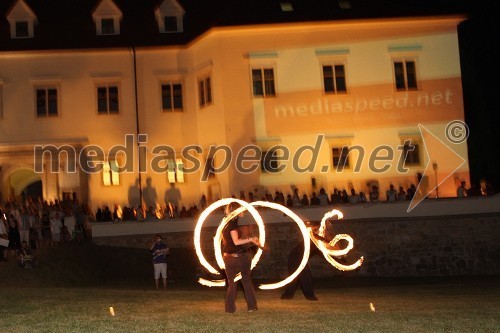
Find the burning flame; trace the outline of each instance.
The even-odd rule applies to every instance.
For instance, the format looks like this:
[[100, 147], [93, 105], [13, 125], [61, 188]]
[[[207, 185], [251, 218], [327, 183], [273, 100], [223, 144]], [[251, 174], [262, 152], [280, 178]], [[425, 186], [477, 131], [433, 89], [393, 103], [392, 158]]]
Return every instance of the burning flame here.
[[[294, 280], [306, 266], [310, 252], [310, 245], [309, 238], [321, 250], [326, 260], [335, 267], [340, 270], [352, 270], [357, 268], [363, 263], [363, 256], [351, 265], [345, 265], [338, 262], [332, 257], [340, 257], [346, 255], [353, 247], [353, 240], [348, 234], [341, 234], [337, 235], [328, 243], [316, 239], [311, 228], [307, 228], [303, 220], [288, 208], [276, 203], [261, 201], [250, 203], [234, 198], [226, 198], [215, 202], [206, 208], [200, 215], [197, 222], [194, 233], [194, 242], [196, 253], [202, 265], [211, 273], [215, 275], [220, 275], [220, 272], [216, 269], [207, 261], [202, 252], [200, 238], [203, 224], [210, 214], [217, 209], [234, 202], [241, 206], [222, 219], [217, 229], [213, 240], [215, 253], [216, 262], [222, 271], [225, 267], [221, 247], [223, 229], [231, 219], [245, 211], [249, 212], [257, 223], [259, 230], [259, 241], [264, 247], [265, 241], [265, 228], [262, 218], [255, 208], [255, 206], [269, 208], [278, 210], [293, 219], [298, 226], [302, 234], [304, 241], [304, 250], [303, 257], [297, 269], [286, 278], [278, 282], [269, 284], [263, 284], [258, 287], [264, 290], [280, 288]], [[324, 215], [318, 233], [321, 237], [325, 237], [326, 221], [334, 216], [343, 219], [343, 213], [337, 210], [332, 210]], [[225, 286], [225, 280], [209, 280], [201, 278], [197, 281], [203, 285], [211, 287], [220, 287]], [[251, 270], [256, 266], [262, 254], [262, 249], [259, 248], [253, 258], [251, 264]], [[349, 244], [343, 249], [334, 249], [340, 240], [346, 240]], [[234, 281], [241, 279], [241, 273], [236, 276]]]
[[370, 303], [369, 306], [370, 306], [370, 310], [373, 312], [377, 311], [376, 310], [374, 305], [372, 304], [374, 303]]
[[[364, 258], [362, 257], [355, 262], [354, 264], [350, 265], [345, 265], [338, 262], [334, 257], [341, 257], [347, 254], [353, 247], [353, 241], [352, 237], [346, 234], [338, 234], [328, 243], [318, 240], [314, 237], [312, 229], [308, 228], [309, 229], [310, 237], [313, 242], [320, 250], [327, 261], [336, 268], [343, 271], [353, 270], [359, 267], [363, 262]], [[343, 218], [343, 215], [341, 211], [335, 209], [325, 214], [322, 220], [318, 231], [318, 235], [324, 238], [326, 231], [326, 222], [336, 215], [339, 220]], [[343, 249], [335, 250], [337, 243], [341, 240], [346, 240], [349, 244]], [[330, 247], [329, 249], [327, 245]]]

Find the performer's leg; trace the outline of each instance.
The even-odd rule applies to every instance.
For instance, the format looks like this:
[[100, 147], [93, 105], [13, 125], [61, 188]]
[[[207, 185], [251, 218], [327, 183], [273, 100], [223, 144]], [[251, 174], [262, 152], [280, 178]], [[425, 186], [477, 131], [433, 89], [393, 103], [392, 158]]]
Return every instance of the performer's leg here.
[[314, 301], [318, 300], [314, 293], [312, 282], [312, 274], [309, 265], [306, 265], [303, 270], [299, 276], [299, 278], [301, 286], [303, 293], [306, 298], [306, 299]]
[[225, 311], [229, 313], [233, 313], [236, 311], [236, 307], [235, 303], [237, 294], [237, 283], [234, 282], [235, 275], [238, 273], [237, 269], [235, 266], [235, 261], [239, 258], [229, 257], [224, 257], [225, 268], [227, 281], [227, 286], [225, 302]]
[[298, 277], [297, 277], [288, 284], [286, 285], [284, 293], [281, 295], [281, 299], [292, 299], [294, 296], [298, 283]]
[[[296, 290], [299, 283], [299, 276], [297, 277], [288, 284], [286, 285], [284, 293], [281, 295], [281, 299], [292, 299], [294, 296]], [[288, 262], [288, 270], [289, 274], [291, 274], [298, 268], [300, 264], [300, 260], [297, 255], [296, 251], [292, 251], [289, 255]]]
[[247, 310], [251, 311], [253, 310], [257, 310], [257, 304], [255, 292], [253, 284], [251, 277], [251, 264], [250, 260], [248, 256], [244, 256], [240, 258], [239, 257], [241, 265], [242, 283], [244, 290], [246, 300], [247, 304]]

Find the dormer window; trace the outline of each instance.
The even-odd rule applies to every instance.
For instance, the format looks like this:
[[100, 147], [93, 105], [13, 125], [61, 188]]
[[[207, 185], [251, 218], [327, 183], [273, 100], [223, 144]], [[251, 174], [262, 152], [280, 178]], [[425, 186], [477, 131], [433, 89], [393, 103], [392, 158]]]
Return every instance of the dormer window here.
[[17, 21], [15, 25], [15, 29], [16, 37], [19, 38], [28, 38], [29, 36], [29, 25], [28, 21]]
[[185, 12], [182, 6], [175, 0], [164, 0], [161, 5], [157, 8], [155, 12], [155, 16], [157, 21], [160, 33], [177, 33], [183, 31], [183, 16]]
[[15, 39], [34, 38], [34, 25], [38, 22], [36, 16], [29, 6], [22, 0], [18, 0], [12, 7], [7, 16], [7, 20], [10, 22], [11, 38]]
[[102, 19], [101, 22], [101, 33], [104, 35], [113, 35], [115, 34], [115, 30], [114, 26], [115, 24], [114, 19], [110, 18], [106, 19]]
[[121, 11], [112, 0], [101, 0], [94, 11], [92, 15], [96, 26], [96, 35], [120, 35], [120, 22], [123, 16]]
[[164, 19], [164, 28], [165, 32], [175, 32], [179, 31], [178, 26], [178, 21], [176, 16], [165, 16]]

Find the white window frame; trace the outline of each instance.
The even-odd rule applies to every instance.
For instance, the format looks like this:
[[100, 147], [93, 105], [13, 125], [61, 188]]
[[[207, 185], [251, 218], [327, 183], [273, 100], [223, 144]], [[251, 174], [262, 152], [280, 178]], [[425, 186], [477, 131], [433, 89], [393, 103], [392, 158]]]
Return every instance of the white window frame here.
[[[415, 91], [420, 90], [420, 83], [418, 71], [419, 67], [418, 58], [416, 55], [409, 55], [407, 56], [398, 56], [392, 57], [392, 66], [394, 85], [394, 90], [402, 92], [411, 91]], [[396, 63], [403, 63], [403, 69], [404, 87], [398, 87], [398, 83], [396, 69]], [[412, 62], [414, 63], [415, 87], [409, 87], [409, 83], [408, 68], [407, 63]]]
[[[198, 104], [200, 109], [206, 108], [214, 103], [213, 96], [213, 81], [211, 72], [206, 74], [199, 76], [197, 80], [198, 100]], [[207, 88], [208, 81], [210, 87], [209, 92]], [[203, 87], [203, 92], [202, 90]]]
[[[276, 70], [275, 65], [252, 65], [251, 70], [252, 94], [254, 98], [267, 98], [271, 97], [273, 98], [277, 96], [276, 81]], [[256, 94], [255, 85], [256, 83], [254, 79], [254, 71], [260, 71], [260, 75], [261, 81], [260, 79], [262, 94]], [[268, 88], [265, 71], [270, 69], [272, 72], [272, 88], [269, 92], [267, 86]]]
[[[348, 87], [347, 72], [347, 64], [345, 60], [334, 60], [330, 61], [325, 61], [321, 63], [321, 73], [323, 92], [325, 94], [347, 94], [349, 91]], [[326, 91], [324, 71], [324, 67], [328, 66], [332, 68], [332, 77], [333, 91]], [[339, 91], [337, 83], [337, 78], [335, 68], [335, 66], [343, 66], [344, 74], [344, 78], [345, 90], [341, 90]]]
[[[97, 34], [100, 35], [119, 35], [120, 33], [120, 24], [118, 19], [114, 17], [103, 17], [98, 20], [98, 24], [99, 26]], [[103, 25], [103, 21], [105, 20], [112, 20], [113, 22], [113, 32], [111, 33], [104, 32]]]
[[[25, 39], [34, 37], [34, 25], [38, 23], [37, 18], [35, 14], [29, 6], [22, 0], [15, 2], [15, 5], [11, 9], [7, 16], [10, 26], [10, 31], [11, 39]], [[17, 23], [21, 22], [27, 22], [28, 31], [27, 32], [27, 36], [18, 36]]]
[[[166, 113], [177, 112], [183, 112], [184, 110], [185, 105], [184, 100], [184, 85], [182, 81], [180, 80], [164, 80], [160, 81], [160, 100], [161, 108], [162, 112]], [[170, 94], [171, 108], [164, 108], [163, 97], [163, 87], [169, 85], [170, 87]], [[175, 107], [174, 96], [174, 85], [180, 85], [181, 90], [181, 108]]]
[[[96, 33], [98, 35], [105, 36], [120, 35], [120, 22], [123, 16], [123, 15], [119, 7], [115, 4], [113, 0], [101, 0], [98, 6], [92, 14], [93, 19], [95, 23]], [[113, 26], [114, 30], [113, 33], [103, 33], [102, 25], [102, 21], [108, 19], [113, 19]]]
[[[337, 172], [353, 171], [358, 166], [359, 160], [353, 160], [352, 154], [349, 150], [353, 145], [353, 136], [349, 135], [345, 136], [335, 136], [326, 139], [329, 145], [329, 159], [332, 172]], [[333, 149], [338, 149], [340, 150], [339, 160], [335, 166]], [[343, 165], [339, 164], [342, 160], [342, 153], [344, 150], [346, 154], [345, 159], [346, 163]], [[359, 155], [358, 158], [362, 158]], [[354, 164], [352, 163], [357, 162]]]
[[[155, 12], [155, 16], [156, 18], [160, 33], [178, 33], [183, 32], [183, 18], [185, 11], [183, 7], [175, 0], [164, 0], [158, 7]], [[176, 17], [176, 30], [167, 30], [165, 24], [165, 17]]]
[[[260, 170], [262, 174], [266, 174], [270, 175], [274, 174], [278, 174], [281, 172], [280, 165], [280, 161], [282, 156], [282, 150], [280, 149], [272, 149], [275, 147], [270, 147], [270, 148], [263, 150], [262, 149], [262, 153], [260, 161]], [[268, 166], [272, 166], [272, 162], [273, 163], [275, 163], [275, 167], [268, 169], [265, 167]], [[269, 160], [265, 160], [266, 156], [270, 156]], [[271, 164], [267, 165], [266, 165], [267, 163], [265, 162], [267, 162], [271, 163]]]
[[417, 151], [413, 150], [408, 152], [408, 154], [417, 154], [418, 162], [413, 162], [409, 164], [406, 163], [406, 160], [400, 162], [404, 168], [420, 168], [424, 165], [423, 160], [424, 155], [423, 152], [424, 146], [422, 137], [416, 134], [414, 135], [400, 135], [400, 140], [402, 149], [401, 154], [401, 159], [405, 159], [407, 157], [405, 152], [404, 145], [405, 141], [409, 140], [411, 141], [410, 145], [416, 146]]
[[[14, 30], [14, 35], [16, 39], [20, 39], [31, 38], [33, 37], [33, 27], [32, 22], [31, 22], [28, 20], [18, 20], [14, 22], [13, 26], [15, 31]], [[20, 23], [25, 23], [27, 28], [26, 35], [20, 35], [18, 27], [18, 24], [22, 24]]]
[[[61, 113], [60, 102], [60, 86], [56, 84], [38, 84], [34, 86], [34, 95], [35, 117], [39, 119], [59, 117]], [[45, 115], [43, 116], [39, 115], [38, 110], [38, 90], [45, 90]], [[49, 90], [56, 90], [56, 114], [50, 114], [49, 112]]]
[[[97, 82], [95, 86], [95, 92], [96, 110], [98, 115], [117, 115], [121, 113], [121, 105], [122, 107], [121, 98], [121, 88], [119, 83], [112, 81], [108, 82]], [[117, 104], [118, 102], [118, 111], [110, 111], [110, 99], [109, 88], [117, 88], [118, 99]], [[106, 100], [107, 112], [100, 112], [99, 107], [99, 88], [106, 88]]]
[[[160, 32], [163, 33], [176, 33], [183, 32], [183, 15], [163, 15], [162, 18], [162, 22], [160, 25]], [[167, 28], [165, 22], [165, 21], [167, 17], [172, 17], [176, 18], [176, 29], [174, 30], [167, 30]]]
[[168, 183], [172, 184], [179, 183], [185, 183], [184, 162], [181, 158], [175, 158], [175, 160], [173, 159], [167, 159], [167, 179]]
[[[121, 185], [120, 184], [120, 173], [117, 171], [112, 170], [111, 166], [110, 161], [104, 161], [103, 163], [102, 176], [102, 183], [104, 187], [117, 186]], [[115, 161], [114, 165], [118, 167], [118, 161]]]

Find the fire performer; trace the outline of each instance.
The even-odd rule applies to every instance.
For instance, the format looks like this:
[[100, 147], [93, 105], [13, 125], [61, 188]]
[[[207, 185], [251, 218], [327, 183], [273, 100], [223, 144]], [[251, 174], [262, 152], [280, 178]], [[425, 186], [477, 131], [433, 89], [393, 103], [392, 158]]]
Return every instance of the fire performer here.
[[[314, 301], [318, 301], [318, 299], [315, 295], [313, 287], [313, 280], [311, 270], [308, 263], [297, 277], [285, 287], [285, 290], [281, 297], [282, 300], [286, 300], [293, 299], [296, 290], [299, 284], [300, 284], [303, 293], [307, 300]], [[289, 254], [288, 259], [288, 268], [289, 274], [293, 272], [298, 268], [301, 261], [304, 250], [304, 243], [303, 241], [296, 245]], [[320, 253], [320, 251], [310, 240], [311, 244], [311, 249], [309, 259], [314, 256]]]
[[[248, 249], [256, 245], [261, 246], [257, 237], [243, 238], [240, 228], [238, 226], [238, 216], [234, 216], [227, 224], [222, 234], [222, 245], [223, 257], [227, 282], [227, 288], [225, 302], [225, 311], [228, 313], [233, 313], [237, 310], [235, 304], [237, 293], [237, 284], [234, 280], [238, 272], [241, 272], [242, 279], [241, 279], [247, 305], [247, 311], [252, 312], [258, 310], [254, 287], [251, 277], [251, 260], [248, 255]], [[233, 210], [233, 204], [226, 206], [226, 216]]]
[[[313, 279], [311, 270], [308, 263], [297, 277], [285, 287], [285, 291], [281, 296], [281, 300], [288, 300], [293, 299], [296, 290], [299, 284], [306, 299], [310, 301], [318, 301], [313, 288]], [[288, 270], [290, 274], [298, 268], [301, 261], [304, 250], [304, 243], [303, 241], [293, 248], [288, 257]], [[317, 248], [311, 240], [311, 249], [309, 259], [314, 256], [322, 252]], [[321, 241], [329, 242], [317, 234], [318, 225], [314, 226], [312, 226], [314, 232], [314, 236]]]

